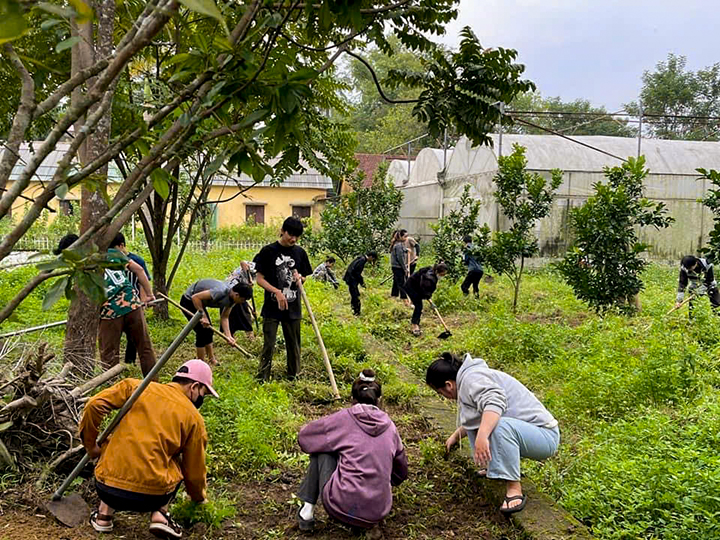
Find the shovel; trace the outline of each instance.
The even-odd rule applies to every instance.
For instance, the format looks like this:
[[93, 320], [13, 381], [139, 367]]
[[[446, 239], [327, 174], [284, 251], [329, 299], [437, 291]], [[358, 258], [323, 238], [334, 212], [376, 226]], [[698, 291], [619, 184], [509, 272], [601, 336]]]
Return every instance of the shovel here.
[[303, 301], [310, 316], [311, 322], [319, 344], [322, 353], [323, 359], [330, 381], [334, 399], [340, 399], [340, 395], [335, 380], [334, 375], [324, 343], [318, 326], [301, 280], [298, 280], [298, 288], [301, 294]]
[[[46, 503], [47, 510], [55, 516], [60, 522], [69, 527], [74, 527], [88, 520], [90, 515], [90, 508], [78, 493], [74, 493], [64, 499], [62, 495], [91, 459], [87, 452], [82, 459], [59, 488], [52, 496], [52, 500]], [[153, 380], [179, 346], [183, 343], [186, 337], [203, 316], [202, 312], [198, 311], [192, 318], [173, 341], [114, 418], [97, 439], [97, 445], [101, 446], [141, 394]]]
[[435, 305], [432, 300], [428, 299], [429, 304], [430, 304], [443, 326], [445, 330], [440, 334], [438, 336], [439, 339], [446, 339], [452, 336], [452, 334], [449, 330], [442, 317], [439, 311]]
[[[235, 343], [231, 343], [227, 336], [223, 333], [219, 331], [214, 327], [210, 326], [210, 328], [214, 334], [218, 335], [236, 349], [243, 353], [247, 358], [252, 358], [252, 355], [247, 351]], [[181, 305], [165, 295], [161, 293], [158, 293], [161, 297], [168, 301], [168, 302], [188, 315], [191, 316], [194, 314]]]

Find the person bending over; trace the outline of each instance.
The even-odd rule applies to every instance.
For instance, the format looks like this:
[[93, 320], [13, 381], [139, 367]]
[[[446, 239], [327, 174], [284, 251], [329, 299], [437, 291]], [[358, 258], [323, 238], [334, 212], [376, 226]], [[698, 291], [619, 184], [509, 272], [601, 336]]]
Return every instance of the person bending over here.
[[96, 443], [99, 430], [105, 418], [113, 411], [121, 408], [141, 383], [138, 379], [126, 379], [92, 397], [85, 406], [79, 428], [82, 442], [90, 458], [99, 458], [95, 467], [95, 484], [100, 503], [98, 509], [92, 513], [90, 520], [92, 527], [99, 532], [113, 531], [115, 511], [151, 513], [150, 532], [160, 538], [172, 539], [182, 537], [181, 528], [169, 517], [168, 508], [182, 481], [189, 496], [194, 502], [206, 501], [206, 473], [205, 452], [208, 441], [204, 421], [198, 410], [207, 396], [219, 397], [212, 385], [212, 371], [205, 362], [195, 359], [184, 363], [177, 371], [171, 383], [165, 384], [151, 382], [116, 427], [113, 433], [100, 448]]
[[231, 288], [222, 281], [207, 278], [198, 281], [189, 286], [181, 298], [180, 304], [192, 314], [183, 312], [188, 321], [196, 311], [203, 311], [203, 317], [194, 328], [196, 336], [195, 344], [197, 357], [213, 365], [218, 363], [215, 357], [213, 343], [213, 332], [211, 328], [211, 321], [206, 308], [218, 308], [220, 312], [220, 328], [231, 344], [235, 343], [229, 324], [230, 313], [234, 305], [245, 303], [252, 295], [252, 290], [250, 286], [244, 283], [238, 283]]
[[470, 287], [472, 286], [474, 295], [477, 299], [479, 295], [479, 283], [482, 278], [484, 273], [482, 265], [473, 254], [474, 246], [470, 235], [466, 235], [464, 238], [465, 247], [463, 263], [468, 267], [468, 272], [461, 286], [462, 293], [466, 296], [469, 294]]
[[411, 320], [411, 330], [414, 335], [420, 336], [420, 324], [423, 308], [423, 300], [429, 300], [436, 289], [439, 278], [445, 276], [448, 270], [446, 264], [441, 262], [436, 264], [431, 267], [423, 267], [412, 275], [410, 277], [404, 285], [404, 289], [414, 306], [414, 310]]
[[560, 439], [558, 423], [531, 391], [513, 377], [501, 371], [489, 368], [486, 362], [466, 354], [464, 359], [446, 351], [426, 369], [426, 383], [442, 397], [458, 402], [460, 426], [445, 443], [448, 451], [466, 435], [469, 439], [471, 456], [480, 468], [480, 474], [493, 479], [506, 480], [506, 496], [500, 508], [501, 513], [510, 514], [522, 511], [528, 498], [522, 493], [520, 459], [525, 458], [541, 461], [553, 456], [558, 450]]
[[377, 253], [374, 251], [369, 251], [367, 254], [356, 257], [347, 268], [343, 278], [348, 286], [351, 298], [351, 307], [354, 315], [359, 316], [361, 309], [359, 286], [365, 287], [364, 278], [362, 274], [367, 262], [374, 264], [377, 260]]
[[333, 271], [333, 268], [336, 261], [334, 257], [328, 256], [324, 262], [317, 266], [312, 275], [313, 278], [319, 281], [332, 284], [335, 289], [339, 289], [339, 283]]
[[[691, 295], [700, 296], [708, 295], [713, 311], [717, 312], [717, 308], [720, 307], [720, 295], [714, 275], [713, 265], [703, 258], [699, 258], [692, 256], [684, 256], [681, 261], [679, 276], [678, 289], [676, 300], [676, 308], [680, 307], [683, 302], [686, 288]], [[690, 311], [692, 311], [692, 300], [690, 303]]]
[[[246, 336], [249, 340], [253, 340], [254, 336], [252, 324], [252, 318], [257, 317], [255, 311], [253, 302], [252, 309], [248, 301], [234, 305], [231, 310], [229, 318], [229, 326], [230, 332], [233, 337], [236, 331], [241, 330], [245, 332]], [[240, 266], [233, 271], [225, 280], [225, 284], [231, 288], [239, 283], [244, 283], [252, 289], [256, 272], [254, 263], [247, 261], [241, 261]], [[247, 300], [253, 301], [252, 296]]]
[[375, 527], [389, 514], [392, 507], [392, 486], [397, 486], [407, 478], [408, 468], [405, 451], [395, 425], [386, 413], [378, 408], [381, 397], [381, 387], [372, 369], [364, 369], [352, 386], [353, 405], [328, 416], [310, 422], [301, 429], [297, 439], [301, 449], [310, 455], [310, 465], [298, 492], [298, 498], [305, 503], [298, 511], [297, 519], [301, 531], [312, 531], [315, 525], [314, 508], [320, 498], [328, 515], [348, 525], [368, 529]]

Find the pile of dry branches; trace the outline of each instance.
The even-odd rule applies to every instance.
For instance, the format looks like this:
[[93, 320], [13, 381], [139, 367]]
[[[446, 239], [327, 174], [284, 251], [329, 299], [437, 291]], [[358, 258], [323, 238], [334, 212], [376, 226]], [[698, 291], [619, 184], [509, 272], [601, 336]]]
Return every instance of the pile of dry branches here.
[[120, 374], [125, 368], [125, 364], [120, 364], [85, 382], [79, 381], [72, 363], [65, 364], [59, 372], [52, 374], [48, 372], [48, 365], [56, 355], [47, 351], [47, 343], [41, 343], [32, 353], [23, 355], [6, 376], [5, 382], [0, 383], [0, 468], [26, 469], [39, 463], [48, 463], [40, 482], [44, 481], [47, 475], [69, 457], [79, 453], [82, 448], [78, 439], [77, 430], [84, 404], [93, 390]]

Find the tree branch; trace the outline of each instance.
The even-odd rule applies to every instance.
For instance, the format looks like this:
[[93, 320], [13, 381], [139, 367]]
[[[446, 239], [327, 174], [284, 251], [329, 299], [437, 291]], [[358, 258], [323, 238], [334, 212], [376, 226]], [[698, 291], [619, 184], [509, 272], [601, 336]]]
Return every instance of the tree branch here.
[[0, 312], [0, 323], [4, 322], [24, 299], [41, 283], [45, 280], [60, 276], [70, 274], [72, 270], [58, 270], [48, 273], [41, 273], [37, 275], [29, 282], [23, 288]]
[[[0, 189], [4, 190], [13, 168], [20, 156], [19, 149], [31, 121], [32, 114], [35, 107], [35, 98], [34, 94], [35, 88], [34, 80], [14, 50], [10, 43], [4, 43], [3, 51], [17, 71], [22, 84], [21, 89], [20, 103], [14, 118], [0, 165]], [[0, 213], [1, 218], [5, 213]]]

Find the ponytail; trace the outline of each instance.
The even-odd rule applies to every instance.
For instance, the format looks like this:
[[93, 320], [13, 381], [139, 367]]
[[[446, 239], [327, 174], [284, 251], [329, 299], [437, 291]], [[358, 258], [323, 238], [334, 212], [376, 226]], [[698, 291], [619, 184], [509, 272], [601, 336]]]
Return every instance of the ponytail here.
[[444, 387], [447, 381], [456, 381], [458, 371], [462, 365], [463, 361], [459, 356], [449, 352], [445, 352], [427, 368], [426, 375], [426, 384], [435, 390]]
[[352, 388], [352, 395], [354, 402], [377, 406], [382, 394], [381, 385], [376, 380], [376, 375], [373, 369], [367, 368], [362, 371], [354, 382]]
[[399, 242], [401, 237], [406, 234], [407, 234], [407, 230], [405, 229], [399, 229], [395, 230], [391, 238], [390, 247], [390, 251], [392, 251], [393, 246], [398, 242]]

